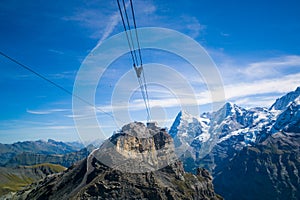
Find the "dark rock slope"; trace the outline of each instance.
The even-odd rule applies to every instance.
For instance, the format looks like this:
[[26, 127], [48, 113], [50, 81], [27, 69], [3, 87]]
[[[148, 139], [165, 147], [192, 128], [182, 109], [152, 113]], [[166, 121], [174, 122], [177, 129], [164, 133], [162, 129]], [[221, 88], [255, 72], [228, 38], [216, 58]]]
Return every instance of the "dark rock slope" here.
[[300, 167], [300, 137], [299, 133], [284, 133], [280, 132], [271, 136], [261, 144], [247, 147], [242, 150], [224, 167], [220, 171], [220, 173], [215, 175], [214, 183], [217, 191], [218, 191], [224, 195], [225, 199], [267, 199], [281, 200], [300, 199], [300, 181], [299, 177]]
[[211, 175], [204, 169], [198, 169], [196, 175], [185, 172], [181, 162], [174, 160], [175, 156], [172, 137], [170, 137], [168, 133], [152, 124], [147, 127], [143, 123], [134, 122], [123, 127], [121, 131], [110, 138], [98, 149], [91, 153], [88, 158], [74, 165], [63, 173], [48, 177], [39, 183], [32, 186], [18, 193], [14, 199], [121, 199], [223, 199], [214, 192]]

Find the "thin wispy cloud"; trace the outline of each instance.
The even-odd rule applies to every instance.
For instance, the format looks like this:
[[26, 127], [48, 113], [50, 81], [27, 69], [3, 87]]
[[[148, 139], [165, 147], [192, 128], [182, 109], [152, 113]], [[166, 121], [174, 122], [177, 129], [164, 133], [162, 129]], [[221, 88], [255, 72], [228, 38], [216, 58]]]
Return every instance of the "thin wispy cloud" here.
[[[145, 109], [145, 105], [143, 99], [135, 99], [134, 101], [130, 102], [120, 102], [119, 104], [115, 105], [111, 105], [99, 106], [97, 111], [99, 112], [97, 113], [102, 113], [101, 110], [108, 112], [116, 111], [127, 110], [136, 111], [143, 110]], [[179, 106], [180, 104], [179, 100], [175, 98], [169, 98], [167, 99], [166, 98], [162, 99], [150, 100], [149, 102], [152, 108], [153, 107], [162, 107], [167, 108]], [[193, 105], [188, 103], [190, 102], [192, 102], [188, 99], [184, 99], [184, 104], [187, 105]]]
[[263, 61], [255, 62], [248, 65], [245, 69], [241, 70], [240, 71], [240, 72], [248, 77], [255, 78], [260, 78], [274, 76], [279, 75], [284, 70], [288, 70], [288, 68], [293, 67], [300, 67], [300, 56], [296, 55], [289, 55], [287, 56], [282, 56]]
[[229, 33], [221, 32], [220, 31], [220, 35], [224, 37], [229, 37], [231, 35]]
[[[162, 13], [157, 11], [157, 7], [153, 1], [137, 1], [133, 3], [135, 10], [135, 15], [137, 22], [138, 27], [160, 27], [171, 28], [185, 33], [194, 38], [196, 38], [204, 32], [207, 26], [199, 22], [199, 20], [194, 16], [186, 14], [170, 18], [166, 13]], [[83, 8], [74, 12], [73, 16], [65, 16], [62, 20], [71, 21], [75, 21], [81, 24], [81, 25], [90, 29], [91, 33], [90, 37], [98, 40], [96, 48], [98, 46], [106, 39], [114, 33], [116, 33], [124, 31], [121, 25], [121, 20], [117, 5], [116, 3], [112, 4], [112, 2], [108, 8], [106, 4], [106, 12], [98, 11], [102, 8]], [[130, 2], [126, 0], [126, 7], [129, 7]]]
[[264, 58], [257, 61], [250, 60], [250, 62], [247, 58], [243, 58], [236, 56], [230, 56], [223, 51], [225, 50], [215, 49], [210, 49], [208, 51], [214, 60], [218, 67], [224, 83], [226, 84], [239, 83], [250, 83], [264, 79], [277, 78], [291, 74], [295, 74], [300, 72], [300, 55], [283, 55], [271, 57]]
[[[299, 85], [300, 87], [300, 73], [296, 73], [298, 74], [287, 75], [280, 78], [263, 79], [255, 82], [249, 83], [242, 83], [238, 84], [238, 83], [225, 86], [225, 94], [227, 99], [231, 100], [238, 99], [242, 97], [245, 97], [259, 95], [274, 93], [278, 95], [276, 96], [295, 90]], [[260, 102], [256, 102], [256, 100], [252, 98], [248, 98], [249, 101], [244, 103], [247, 104], [251, 103], [252, 105], [256, 104], [256, 106], [260, 106]], [[275, 99], [272, 100], [275, 101]], [[266, 106], [268, 105], [263, 105]]]
[[[118, 26], [119, 22], [121, 22], [120, 12], [118, 11], [115, 12], [110, 16], [108, 22], [100, 39], [98, 42], [98, 43], [94, 49], [95, 49], [99, 46], [113, 33], [114, 29]], [[156, 7], [152, 4], [151, 4], [144, 6], [149, 2], [137, 2], [138, 4], [137, 6], [135, 5], [138, 9], [137, 9], [139, 12], [136, 13], [136, 17], [139, 18], [140, 18], [141, 12], [140, 14], [140, 9], [142, 11], [143, 15], [147, 15], [155, 12], [156, 11]], [[128, 1], [127, 1], [128, 2], [124, 4], [127, 10], [130, 2]]]
[[79, 115], [75, 115], [71, 114], [73, 115], [65, 115], [65, 117], [74, 119], [79, 120], [86, 120], [95, 118], [95, 116], [93, 115], [87, 115], [89, 114], [83, 115], [85, 114]]
[[197, 38], [200, 34], [204, 33], [204, 32], [207, 27], [206, 25], [201, 24], [197, 18], [196, 17], [184, 15], [179, 19], [181, 19], [181, 23], [186, 25], [186, 30], [187, 28], [188, 32], [187, 34], [193, 38]]
[[39, 115], [45, 115], [59, 112], [63, 112], [70, 111], [69, 109], [55, 109], [39, 110], [35, 110], [27, 109], [26, 112], [30, 114]]
[[[76, 71], [74, 70], [70, 71], [63, 71], [59, 73], [55, 73], [43, 74], [43, 76], [51, 80], [58, 79], [74, 79], [75, 75], [76, 75]], [[19, 74], [17, 75], [13, 74], [11, 75], [13, 79], [18, 80], [41, 80], [41, 78], [36, 76], [35, 74], [29, 73], [31, 74], [27, 73], [29, 74]]]
[[39, 127], [35, 127], [35, 129], [39, 129], [43, 130], [41, 129], [54, 130], [64, 130], [69, 129], [73, 129], [77, 128], [75, 126], [63, 125], [58, 125], [56, 126], [47, 126]]
[[266, 60], [266, 61], [255, 62], [250, 64], [249, 67], [253, 68], [268, 67], [278, 67], [295, 66], [299, 66], [300, 64], [300, 56], [296, 55], [288, 55], [286, 56], [282, 56]]
[[0, 130], [7, 130], [16, 128], [20, 128], [21, 129], [25, 127], [40, 126], [49, 126], [55, 124], [52, 122], [38, 121], [19, 119], [17, 120], [10, 120], [0, 121]]
[[50, 74], [48, 76], [49, 79], [74, 79], [75, 75], [76, 77], [76, 72], [78, 71], [73, 70], [75, 71], [64, 71], [60, 73]]
[[[98, 2], [96, 3], [88, 4], [86, 7], [78, 8], [79, 9], [74, 11], [73, 15], [63, 17], [62, 19], [66, 21], [72, 21], [77, 22], [82, 26], [89, 29], [90, 33], [90, 37], [94, 39], [99, 39], [104, 37], [108, 33], [113, 30], [114, 24], [117, 23], [115, 17], [114, 17], [117, 9], [116, 5], [106, 4], [102, 2]], [[105, 11], [102, 6], [105, 6]], [[112, 16], [111, 13], [115, 13]], [[111, 26], [109, 25], [112, 24]]]
[[52, 112], [46, 111], [36, 111], [27, 109], [26, 112], [30, 114], [40, 115], [44, 115], [49, 114]]
[[63, 52], [58, 50], [52, 49], [48, 49], [48, 51], [56, 54], [63, 55], [65, 53]]
[[278, 97], [278, 96], [277, 92], [276, 94], [271, 94], [267, 96], [265, 95], [267, 94], [263, 95], [254, 96], [244, 97], [238, 98], [232, 101], [233, 102], [238, 105], [243, 105], [243, 107], [247, 108], [262, 107], [267, 107], [267, 108], [271, 106], [275, 101]]
[[120, 20], [119, 12], [118, 11], [116, 12], [111, 16], [110, 17], [109, 21], [103, 33], [101, 38], [98, 42], [97, 46], [94, 48], [96, 48], [103, 43], [103, 41], [107, 39], [111, 34], [115, 28], [118, 24]]

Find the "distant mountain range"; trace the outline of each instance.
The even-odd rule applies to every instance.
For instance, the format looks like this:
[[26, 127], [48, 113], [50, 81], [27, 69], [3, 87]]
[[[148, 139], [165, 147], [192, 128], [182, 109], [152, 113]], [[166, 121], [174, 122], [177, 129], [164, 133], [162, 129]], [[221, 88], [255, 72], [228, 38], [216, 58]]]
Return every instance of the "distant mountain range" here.
[[31, 141], [19, 142], [11, 144], [1, 144], [0, 142], [0, 165], [4, 165], [11, 159], [15, 156], [24, 153], [40, 154], [45, 155], [54, 155], [54, 154], [58, 155], [63, 155], [74, 152], [78, 151], [84, 147], [83, 143], [75, 142], [70, 143], [66, 142], [60, 142], [53, 140], [50, 139], [47, 141], [40, 140], [36, 141]]
[[44, 163], [48, 163], [57, 164], [61, 165], [65, 167], [69, 167], [76, 162], [83, 159], [88, 156], [90, 152], [96, 148], [95, 146], [89, 144], [86, 148], [81, 142], [60, 142], [53, 140], [49, 139], [48, 141], [41, 141], [43, 140], [33, 141], [19, 142], [12, 144], [0, 144], [0, 166], [7, 167], [15, 167], [20, 166], [34, 165]]
[[264, 108], [260, 107], [248, 109], [243, 108], [231, 103], [226, 103], [222, 108], [215, 112], [211, 113], [205, 113], [200, 116], [193, 116], [185, 111], [181, 111], [176, 118], [170, 130], [170, 134], [174, 138], [175, 144], [178, 148], [186, 146], [186, 150], [181, 158], [184, 162], [186, 169], [192, 171], [199, 166], [209, 169], [213, 174], [216, 191], [226, 198], [231, 199], [266, 199], [266, 195], [270, 195], [276, 199], [300, 199], [300, 189], [299, 191], [300, 179], [298, 173], [300, 170], [300, 152], [299, 148], [300, 126], [300, 86], [296, 90], [289, 93], [276, 100], [274, 104], [269, 108]]

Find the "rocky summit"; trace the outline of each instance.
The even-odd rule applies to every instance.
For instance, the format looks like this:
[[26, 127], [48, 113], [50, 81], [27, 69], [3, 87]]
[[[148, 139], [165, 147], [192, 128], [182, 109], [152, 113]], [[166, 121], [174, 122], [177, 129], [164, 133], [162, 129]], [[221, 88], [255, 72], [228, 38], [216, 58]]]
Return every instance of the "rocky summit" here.
[[99, 149], [94, 150], [87, 158], [77, 163], [64, 172], [47, 177], [38, 183], [32, 185], [26, 189], [17, 193], [14, 199], [117, 199], [223, 199], [214, 192], [211, 175], [205, 169], [199, 168], [196, 175], [184, 172], [182, 163], [175, 159], [174, 146], [172, 137], [164, 130], [151, 123], [146, 126], [143, 123], [136, 122], [126, 125], [102, 144]]
[[95, 157], [104, 164], [112, 168], [131, 173], [138, 173], [160, 169], [174, 162], [177, 158], [175, 154], [173, 139], [167, 132], [157, 127], [155, 123], [148, 123], [147, 128], [143, 123], [135, 122], [126, 125], [118, 132], [113, 135], [109, 140], [106, 140], [100, 148], [101, 150], [93, 152], [91, 156]]

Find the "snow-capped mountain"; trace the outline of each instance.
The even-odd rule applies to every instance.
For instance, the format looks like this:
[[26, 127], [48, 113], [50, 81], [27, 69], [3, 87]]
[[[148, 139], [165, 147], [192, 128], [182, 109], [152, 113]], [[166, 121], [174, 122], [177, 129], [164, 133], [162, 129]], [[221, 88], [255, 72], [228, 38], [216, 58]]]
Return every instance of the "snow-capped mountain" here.
[[217, 111], [212, 113], [206, 113], [198, 117], [193, 116], [185, 112], [180, 112], [176, 118], [170, 130], [173, 140], [189, 146], [180, 158], [183, 162], [186, 170], [193, 171], [200, 166], [205, 168], [211, 171], [214, 178], [215, 190], [227, 199], [300, 199], [300, 179], [299, 181], [300, 161], [299, 137], [300, 131], [300, 86], [294, 91], [289, 93], [276, 100], [274, 104], [269, 108], [258, 107], [249, 109], [242, 108], [232, 103], [227, 103]]
[[261, 137], [260, 133], [264, 130], [269, 130], [274, 115], [266, 108], [255, 108], [247, 110], [231, 103], [226, 103], [223, 107], [216, 112], [212, 113], [205, 113], [198, 117], [193, 116], [185, 111], [181, 111], [177, 116], [170, 130], [170, 135], [174, 138], [175, 144], [177, 147], [184, 144], [193, 147], [193, 157], [197, 159], [206, 156], [212, 149], [215, 145], [228, 142], [235, 148], [240, 149], [245, 146], [256, 142], [257, 138]]
[[183, 144], [188, 145], [193, 149], [192, 155], [196, 159], [202, 158], [211, 152], [216, 145], [228, 148], [239, 150], [246, 146], [250, 146], [257, 143], [261, 143], [271, 135], [280, 131], [300, 131], [300, 110], [300, 86], [294, 91], [289, 93], [276, 100], [276, 102], [269, 108], [255, 107], [257, 108], [246, 109], [238, 106], [232, 103], [227, 103], [217, 111], [212, 113], [205, 113], [200, 116], [193, 116], [185, 111], [181, 111], [177, 116], [169, 132], [174, 139], [176, 145], [179, 146]]

